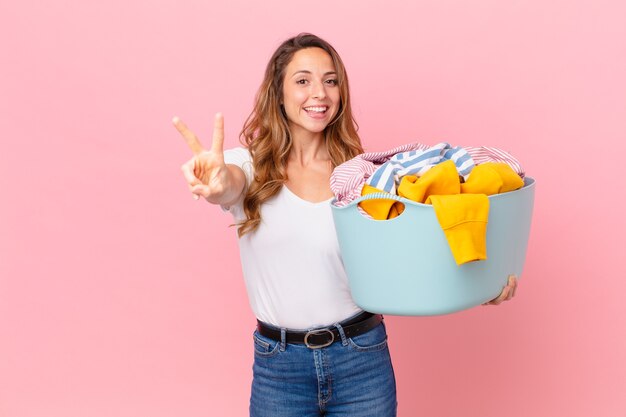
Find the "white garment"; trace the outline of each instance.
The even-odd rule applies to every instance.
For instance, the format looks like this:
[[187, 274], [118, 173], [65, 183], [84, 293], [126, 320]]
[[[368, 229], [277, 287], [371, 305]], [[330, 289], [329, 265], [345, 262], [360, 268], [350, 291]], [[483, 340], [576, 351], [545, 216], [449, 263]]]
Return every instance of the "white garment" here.
[[[261, 223], [256, 231], [248, 233], [239, 239], [239, 244], [243, 273], [251, 307], [258, 320], [280, 327], [292, 329], [305, 329], [330, 325], [352, 316], [362, 311], [352, 299], [337, 239], [329, 200], [317, 204], [302, 199], [283, 186], [280, 192], [261, 206]], [[253, 169], [249, 152], [244, 147], [225, 151], [225, 163], [242, 167], [249, 185], [253, 177]], [[240, 201], [225, 210], [230, 210], [237, 222], [246, 218]]]

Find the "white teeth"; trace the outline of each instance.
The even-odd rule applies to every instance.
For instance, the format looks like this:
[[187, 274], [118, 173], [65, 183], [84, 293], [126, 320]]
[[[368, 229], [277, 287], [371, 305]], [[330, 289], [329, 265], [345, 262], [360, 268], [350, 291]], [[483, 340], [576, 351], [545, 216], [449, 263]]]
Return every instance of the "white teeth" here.
[[322, 112], [323, 112], [327, 110], [327, 108], [325, 107], [308, 107], [304, 109], [307, 111]]

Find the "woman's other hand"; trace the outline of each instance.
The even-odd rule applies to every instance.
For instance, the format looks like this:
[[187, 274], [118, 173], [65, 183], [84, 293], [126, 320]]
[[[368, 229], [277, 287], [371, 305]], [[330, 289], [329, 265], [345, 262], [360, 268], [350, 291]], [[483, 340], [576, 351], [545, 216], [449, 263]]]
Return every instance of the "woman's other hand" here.
[[197, 137], [178, 117], [174, 117], [172, 121], [177, 130], [182, 136], [193, 153], [193, 157], [181, 166], [182, 172], [195, 199], [202, 195], [208, 202], [216, 204], [227, 204], [237, 200], [243, 189], [242, 175], [235, 175], [235, 179], [225, 163], [223, 147], [224, 137], [224, 120], [221, 113], [217, 113], [215, 117], [212, 142], [210, 150], [204, 148]]
[[517, 286], [517, 277], [514, 275], [509, 275], [507, 284], [502, 291], [498, 297], [488, 302], [481, 304], [484, 305], [498, 305], [503, 302], [509, 300], [514, 297]]

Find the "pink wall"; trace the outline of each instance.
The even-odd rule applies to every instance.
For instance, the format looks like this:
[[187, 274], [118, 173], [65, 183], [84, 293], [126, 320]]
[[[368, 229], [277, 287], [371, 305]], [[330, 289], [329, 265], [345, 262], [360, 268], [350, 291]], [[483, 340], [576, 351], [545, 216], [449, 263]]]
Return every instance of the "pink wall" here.
[[246, 415], [251, 377], [253, 316], [248, 306], [230, 217], [190, 196], [178, 167], [191, 156], [169, 121], [177, 113], [208, 143], [214, 112], [223, 111], [226, 122], [227, 146], [234, 146], [269, 56], [280, 41], [303, 30], [316, 33], [332, 42], [345, 60], [351, 78], [355, 112], [367, 150], [377, 150], [412, 141], [497, 145], [515, 154], [538, 183], [528, 261], [515, 299], [499, 307], [481, 307], [457, 314], [430, 318], [387, 317], [397, 381], [400, 416], [624, 416], [626, 368], [624, 238], [622, 167], [626, 134], [626, 8], [620, 1], [408, 1], [382, 7], [383, 2], [344, 1], [315, 3], [298, 2], [118, 1], [105, 2], [2, 2], [0, 13], [0, 417], [93, 417]]

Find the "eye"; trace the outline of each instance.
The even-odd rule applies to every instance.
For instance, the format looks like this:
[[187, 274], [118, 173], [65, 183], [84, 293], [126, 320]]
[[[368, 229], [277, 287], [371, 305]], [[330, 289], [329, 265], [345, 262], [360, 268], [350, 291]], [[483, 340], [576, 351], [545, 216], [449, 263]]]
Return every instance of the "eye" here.
[[303, 85], [308, 81], [305, 79], [301, 79], [296, 81], [297, 84]]
[[328, 80], [327, 81], [327, 82], [335, 86], [338, 85], [338, 80], [336, 79], [330, 79]]

